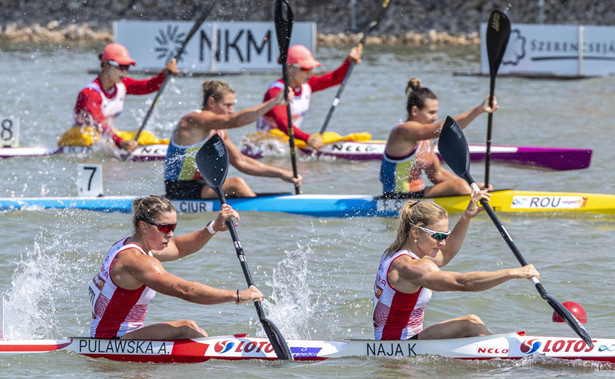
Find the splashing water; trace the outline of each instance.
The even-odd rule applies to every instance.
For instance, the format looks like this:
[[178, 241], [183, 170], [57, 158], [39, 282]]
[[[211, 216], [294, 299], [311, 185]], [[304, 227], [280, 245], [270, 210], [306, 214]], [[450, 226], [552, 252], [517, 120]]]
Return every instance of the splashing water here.
[[13, 275], [11, 282], [11, 288], [5, 296], [5, 329], [4, 334], [6, 339], [29, 339], [48, 338], [56, 330], [58, 322], [55, 316], [56, 312], [55, 297], [67, 294], [55, 279], [57, 269], [63, 265], [58, 256], [48, 255], [39, 244], [35, 243], [34, 250], [26, 253]]
[[[57, 217], [64, 220], [57, 225], [66, 226], [64, 230], [55, 230], [50, 227], [40, 232], [35, 238], [33, 245], [22, 254], [11, 277], [9, 289], [1, 295], [5, 298], [4, 317], [4, 338], [8, 340], [22, 339], [64, 338], [69, 332], [62, 327], [67, 323], [72, 329], [70, 333], [82, 334], [89, 323], [89, 313], [87, 299], [83, 277], [94, 271], [90, 256], [81, 252], [90, 251], [89, 241], [83, 240], [76, 243], [72, 242], [71, 233], [83, 220], [74, 217], [69, 213], [61, 214]], [[74, 293], [83, 293], [83, 296], [74, 296]], [[74, 330], [75, 326], [81, 330]]]
[[314, 253], [311, 248], [298, 246], [298, 250], [290, 251], [285, 251], [287, 257], [279, 262], [269, 283], [273, 289], [270, 303], [265, 303], [265, 308], [278, 327], [283, 331], [286, 338], [306, 337], [309, 333], [306, 326], [314, 312], [315, 308], [311, 302], [312, 291], [309, 284], [310, 274], [308, 269], [310, 258]]

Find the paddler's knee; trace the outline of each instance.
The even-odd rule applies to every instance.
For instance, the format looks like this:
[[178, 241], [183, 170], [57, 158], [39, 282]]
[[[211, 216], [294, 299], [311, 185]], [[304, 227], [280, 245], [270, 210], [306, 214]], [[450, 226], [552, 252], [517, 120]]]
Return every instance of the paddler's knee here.
[[198, 326], [197, 322], [187, 319], [189, 320], [184, 320], [178, 321], [179, 325], [178, 335], [182, 338], [194, 338], [207, 337], [208, 335], [206, 331]]
[[255, 197], [256, 193], [252, 190], [244, 179], [240, 177], [233, 177], [226, 180], [224, 184], [224, 192], [227, 197]]
[[491, 333], [484, 323], [480, 317], [475, 314], [469, 314], [463, 317], [467, 325], [465, 329], [469, 332], [467, 336], [490, 335]]

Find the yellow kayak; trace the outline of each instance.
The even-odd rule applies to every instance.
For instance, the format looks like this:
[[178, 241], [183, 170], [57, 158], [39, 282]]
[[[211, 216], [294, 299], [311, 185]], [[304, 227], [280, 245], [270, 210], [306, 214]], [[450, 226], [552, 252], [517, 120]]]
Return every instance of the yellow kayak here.
[[[493, 190], [490, 204], [495, 211], [500, 212], [576, 212], [599, 214], [615, 214], [615, 195], [609, 194], [581, 193], [563, 192], [508, 190]], [[462, 196], [452, 196], [437, 198], [433, 198], [433, 201], [441, 205], [450, 213], [456, 213], [463, 212], [467, 206], [469, 199], [468, 195]]]

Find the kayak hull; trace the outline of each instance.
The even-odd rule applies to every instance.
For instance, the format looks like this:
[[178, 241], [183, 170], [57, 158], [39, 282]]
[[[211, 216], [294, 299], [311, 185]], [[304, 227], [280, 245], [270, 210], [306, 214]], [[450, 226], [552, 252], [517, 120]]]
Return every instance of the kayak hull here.
[[[310, 361], [345, 358], [411, 358], [432, 355], [448, 358], [470, 360], [551, 358], [555, 359], [582, 360], [615, 363], [615, 339], [594, 339], [592, 348], [579, 338], [540, 336], [528, 336], [523, 332], [464, 338], [433, 340], [385, 341], [365, 340], [349, 340], [337, 341], [288, 339], [287, 343], [295, 360]], [[220, 336], [182, 340], [135, 340], [101, 339], [76, 337], [69, 340], [58, 340], [57, 345], [69, 343], [61, 348], [93, 358], [104, 358], [117, 361], [166, 363], [189, 363], [204, 362], [211, 359], [224, 360], [278, 360], [268, 338], [250, 337], [243, 335]], [[12, 353], [4, 348], [1, 353]], [[0, 345], [8, 341], [0, 341]]]
[[[251, 198], [230, 198], [226, 201], [238, 211], [279, 212], [319, 217], [392, 217], [397, 215], [407, 198], [382, 198], [381, 196], [320, 194], [314, 195], [294, 195], [285, 193], [263, 195]], [[600, 215], [615, 215], [615, 195], [607, 194], [508, 190], [493, 190], [490, 203], [496, 212], [565, 215], [585, 214]], [[0, 211], [56, 209], [80, 209], [107, 212], [131, 212], [131, 206], [134, 196], [111, 196], [107, 197], [44, 197], [0, 198]], [[200, 200], [171, 200], [179, 213], [191, 213], [216, 212], [220, 210], [220, 202], [216, 199], [204, 199]], [[427, 199], [442, 205], [449, 213], [462, 213], [468, 205], [469, 195], [443, 197]]]

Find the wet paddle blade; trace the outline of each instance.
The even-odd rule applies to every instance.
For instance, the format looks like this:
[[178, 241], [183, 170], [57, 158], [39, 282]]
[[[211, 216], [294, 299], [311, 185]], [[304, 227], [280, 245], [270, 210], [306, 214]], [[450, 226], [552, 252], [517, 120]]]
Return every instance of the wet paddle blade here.
[[490, 68], [490, 76], [495, 77], [499, 68], [509, 40], [511, 29], [511, 24], [506, 14], [498, 10], [492, 12], [487, 25], [486, 38], [486, 44], [487, 52]]
[[287, 55], [289, 47], [292, 30], [293, 20], [293, 12], [286, 0], [276, 0], [274, 14], [274, 20], [280, 55], [280, 59], [283, 65], [285, 65], [287, 60]]
[[550, 295], [547, 295], [546, 300], [549, 304], [566, 322], [585, 343], [589, 346], [593, 346], [593, 343], [591, 337], [587, 331], [577, 318], [564, 306], [558, 301]]
[[283, 360], [294, 360], [292, 353], [282, 334], [274, 323], [266, 318], [260, 320], [267, 336], [272, 345], [278, 359]]
[[209, 187], [213, 189], [222, 187], [228, 171], [229, 159], [227, 149], [223, 141], [218, 134], [214, 134], [199, 150], [196, 155], [196, 164], [203, 178]]
[[438, 143], [438, 151], [447, 164], [453, 171], [457, 175], [465, 179], [470, 183], [474, 182], [469, 175], [470, 161], [470, 155], [467, 141], [461, 128], [455, 120], [451, 117], [447, 116], [442, 128]]

